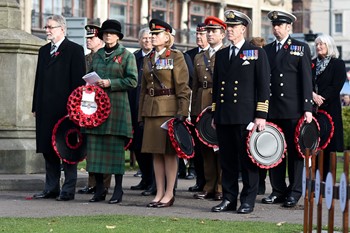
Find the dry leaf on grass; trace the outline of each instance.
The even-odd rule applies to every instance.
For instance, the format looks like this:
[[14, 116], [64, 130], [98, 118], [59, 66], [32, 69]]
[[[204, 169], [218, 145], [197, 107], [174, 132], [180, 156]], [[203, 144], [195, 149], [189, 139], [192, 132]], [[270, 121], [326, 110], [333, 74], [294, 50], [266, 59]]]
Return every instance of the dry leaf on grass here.
[[285, 222], [285, 221], [281, 222], [280, 222], [275, 225], [279, 226], [282, 226]]

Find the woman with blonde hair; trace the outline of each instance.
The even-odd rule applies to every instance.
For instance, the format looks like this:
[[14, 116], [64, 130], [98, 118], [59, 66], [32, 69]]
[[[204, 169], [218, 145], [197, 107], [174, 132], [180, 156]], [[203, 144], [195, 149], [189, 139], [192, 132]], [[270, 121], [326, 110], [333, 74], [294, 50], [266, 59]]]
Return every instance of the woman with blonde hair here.
[[172, 27], [163, 21], [156, 19], [152, 19], [149, 24], [152, 36], [152, 43], [154, 50], [144, 59], [143, 72], [139, 104], [139, 123], [144, 125], [144, 132], [141, 153], [152, 153], [157, 192], [155, 198], [146, 206], [159, 208], [172, 206], [174, 202], [174, 194], [173, 192], [178, 169], [177, 155], [171, 144], [167, 131], [160, 126], [168, 120], [174, 117], [183, 122], [188, 115], [189, 108], [190, 90], [188, 83], [188, 69], [181, 51], [175, 50], [170, 48], [173, 43], [172, 31]]

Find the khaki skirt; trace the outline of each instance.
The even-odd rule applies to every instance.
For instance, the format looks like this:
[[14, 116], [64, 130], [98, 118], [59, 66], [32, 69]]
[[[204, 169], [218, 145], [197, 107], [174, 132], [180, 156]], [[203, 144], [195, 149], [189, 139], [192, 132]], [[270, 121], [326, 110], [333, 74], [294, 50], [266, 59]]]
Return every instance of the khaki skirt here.
[[168, 131], [160, 127], [163, 123], [173, 117], [167, 117], [145, 117], [144, 120], [144, 125], [143, 140], [141, 152], [143, 153], [164, 154], [168, 154], [175, 155], [176, 153], [171, 143], [170, 139], [168, 135]]

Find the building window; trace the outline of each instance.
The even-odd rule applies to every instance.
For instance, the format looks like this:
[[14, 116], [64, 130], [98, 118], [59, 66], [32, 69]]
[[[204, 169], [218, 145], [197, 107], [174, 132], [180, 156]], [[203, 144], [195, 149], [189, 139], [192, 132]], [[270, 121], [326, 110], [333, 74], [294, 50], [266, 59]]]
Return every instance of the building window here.
[[335, 14], [335, 33], [342, 33], [343, 31], [343, 17], [341, 16], [344, 16], [340, 13], [336, 13], [338, 14]]
[[133, 0], [111, 0], [110, 3], [109, 14], [109, 18], [118, 20], [121, 23], [122, 27], [122, 33], [126, 36], [134, 36], [136, 29], [134, 31], [134, 28], [132, 24], [134, 20], [134, 13], [133, 15], [134, 9]]
[[170, 26], [174, 24], [174, 4], [172, 0], [151, 0], [151, 10], [152, 8], [151, 16], [152, 20], [154, 18], [162, 20], [166, 22], [169, 22]]
[[194, 44], [196, 43], [196, 29], [198, 24], [200, 23], [204, 23], [205, 17], [205, 4], [203, 3], [193, 3], [195, 4], [191, 4], [189, 11], [190, 15], [189, 16], [190, 20], [189, 29], [189, 43]]
[[61, 15], [65, 17], [86, 17], [86, 1], [82, 0], [63, 0], [65, 1], [59, 0], [33, 0], [32, 19], [32, 29], [40, 29], [44, 26], [47, 17], [54, 14]]
[[262, 37], [267, 41], [265, 42], [269, 42], [270, 36], [272, 32], [272, 28], [271, 23], [267, 16], [268, 12], [266, 11], [262, 11], [261, 15], [262, 19], [261, 20], [261, 37]]

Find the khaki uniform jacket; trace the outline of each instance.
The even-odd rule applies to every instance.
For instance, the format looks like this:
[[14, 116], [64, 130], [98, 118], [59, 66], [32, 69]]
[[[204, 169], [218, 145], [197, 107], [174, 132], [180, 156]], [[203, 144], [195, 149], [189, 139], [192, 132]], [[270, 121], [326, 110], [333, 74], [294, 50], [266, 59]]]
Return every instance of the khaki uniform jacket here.
[[[138, 121], [143, 121], [143, 117], [173, 116], [177, 114], [187, 117], [189, 112], [190, 95], [191, 91], [188, 85], [189, 78], [188, 69], [183, 54], [179, 50], [167, 49], [159, 58], [163, 63], [168, 63], [168, 65], [161, 67], [155, 65], [155, 51], [151, 52], [149, 56], [144, 58], [143, 73], [141, 84], [139, 107]], [[159, 81], [165, 85], [165, 89], [174, 89], [176, 95], [171, 95], [151, 96], [150, 90], [153, 89], [156, 91], [162, 89], [162, 88]], [[158, 77], [159, 82], [155, 76], [155, 75]]]
[[[204, 108], [209, 107], [212, 103], [212, 89], [213, 81], [212, 76], [213, 76], [216, 53], [210, 57], [209, 54], [209, 49], [196, 55], [194, 59], [194, 73], [195, 71], [192, 87], [192, 95], [191, 112], [191, 116], [198, 116]], [[220, 49], [224, 48], [226, 46], [222, 46]]]

